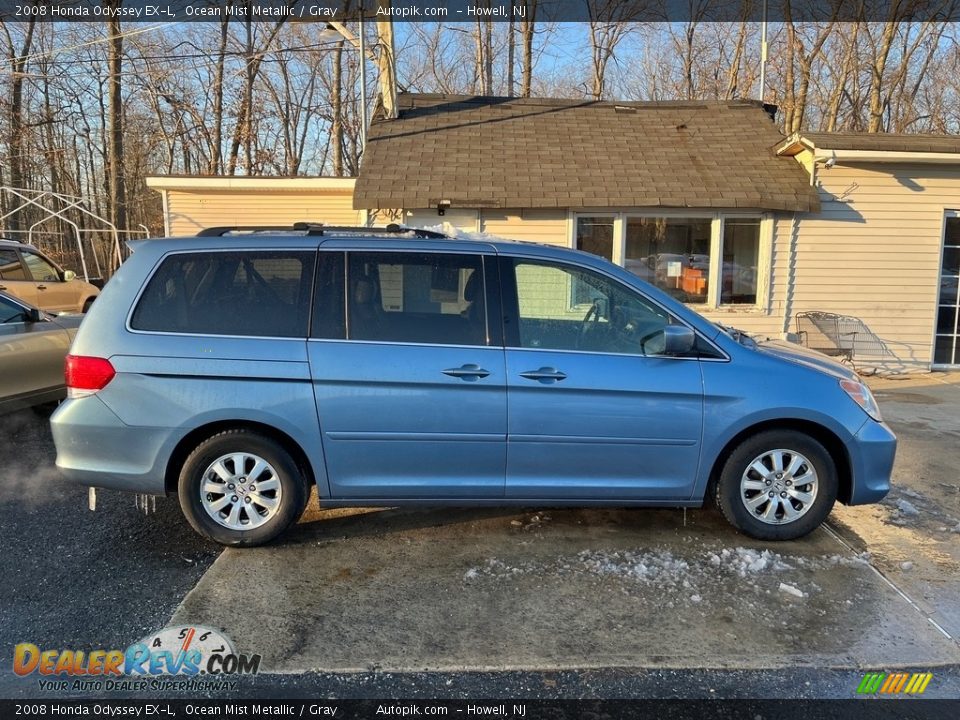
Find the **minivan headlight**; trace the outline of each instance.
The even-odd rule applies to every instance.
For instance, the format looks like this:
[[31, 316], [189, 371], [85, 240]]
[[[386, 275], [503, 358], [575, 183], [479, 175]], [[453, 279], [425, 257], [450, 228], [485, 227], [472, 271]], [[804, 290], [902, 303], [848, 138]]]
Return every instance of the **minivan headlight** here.
[[859, 381], [846, 379], [839, 380], [841, 386], [848, 396], [858, 404], [870, 417], [879, 422], [883, 421], [881, 415], [877, 402], [868, 387], [863, 383]]

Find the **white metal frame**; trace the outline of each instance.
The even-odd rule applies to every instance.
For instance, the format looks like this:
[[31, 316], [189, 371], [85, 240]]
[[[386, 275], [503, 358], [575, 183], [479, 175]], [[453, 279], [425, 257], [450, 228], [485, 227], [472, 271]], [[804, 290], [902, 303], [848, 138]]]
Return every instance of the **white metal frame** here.
[[[89, 281], [90, 277], [83, 245], [83, 233], [100, 232], [108, 228], [113, 238], [115, 264], [111, 270], [117, 269], [122, 261], [122, 255], [119, 240], [120, 232], [115, 225], [106, 219], [88, 210], [83, 206], [85, 201], [82, 197], [67, 195], [59, 193], [6, 186], [0, 186], [0, 193], [11, 195], [20, 200], [21, 204], [0, 217], [1, 222], [30, 206], [36, 207], [47, 216], [31, 225], [27, 232], [28, 243], [32, 241], [36, 226], [54, 219], [59, 219], [73, 228], [83, 272], [84, 280]], [[104, 228], [82, 228], [64, 214], [69, 211], [76, 211], [107, 227]], [[100, 273], [100, 261], [92, 245], [96, 270]]]

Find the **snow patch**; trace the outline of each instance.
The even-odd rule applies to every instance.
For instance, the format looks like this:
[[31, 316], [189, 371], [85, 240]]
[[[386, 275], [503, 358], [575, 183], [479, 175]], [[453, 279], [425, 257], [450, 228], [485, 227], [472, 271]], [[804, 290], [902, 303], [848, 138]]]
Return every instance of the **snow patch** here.
[[920, 514], [920, 511], [913, 504], [906, 500], [901, 499], [897, 501], [897, 508], [902, 515], [907, 516], [915, 516]]
[[781, 582], [779, 585], [779, 590], [783, 592], [798, 598], [802, 598], [806, 597], [806, 593], [802, 591], [794, 586]]
[[517, 242], [512, 240], [487, 233], [466, 230], [458, 228], [449, 222], [444, 222], [434, 225], [423, 226], [421, 229], [444, 234], [451, 238], [467, 240], [491, 242]]

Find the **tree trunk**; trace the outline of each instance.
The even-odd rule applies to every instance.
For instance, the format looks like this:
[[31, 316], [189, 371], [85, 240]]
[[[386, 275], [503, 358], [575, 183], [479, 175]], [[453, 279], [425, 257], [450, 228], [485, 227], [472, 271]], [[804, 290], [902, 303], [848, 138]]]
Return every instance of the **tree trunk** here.
[[343, 42], [338, 42], [333, 52], [333, 66], [331, 96], [332, 110], [331, 136], [330, 141], [333, 151], [333, 174], [338, 177], [343, 176], [344, 172], [343, 143], [342, 69]]
[[[870, 65], [869, 110], [867, 131], [873, 133], [882, 131], [883, 116], [887, 103], [883, 96], [883, 85], [886, 66], [892, 44], [895, 38], [898, 22], [894, 19], [890, 19], [885, 23], [880, 45], [875, 53]], [[896, 13], [896, 5], [891, 12]]]
[[526, 16], [521, 24], [522, 54], [521, 96], [527, 98], [531, 96], [531, 90], [533, 66], [533, 40], [535, 32], [537, 0], [526, 0], [525, 6]]
[[[24, 148], [23, 143], [24, 136], [23, 97], [24, 71], [32, 44], [35, 26], [35, 19], [32, 15], [27, 24], [21, 49], [17, 50], [5, 24], [4, 27], [9, 45], [9, 57], [11, 76], [11, 92], [8, 121], [9, 125], [8, 148], [8, 182], [11, 187], [20, 188], [24, 186], [23, 163]], [[5, 220], [8, 232], [17, 232], [22, 229], [21, 213], [16, 213]]]
[[[123, 41], [119, 19], [108, 19], [108, 31], [110, 35], [108, 61], [110, 75], [108, 92], [109, 118], [108, 166], [110, 215], [112, 223], [121, 231], [127, 227], [125, 188], [123, 168], [123, 116], [122, 93], [122, 63]], [[106, 0], [107, 7], [119, 8], [123, 0]]]
[[746, 42], [748, 25], [746, 21], [740, 23], [740, 30], [738, 35], [733, 57], [731, 61], [728, 73], [728, 80], [725, 94], [725, 98], [729, 100], [740, 96], [740, 69], [743, 59]]
[[[225, 15], [220, 25], [220, 37], [216, 60], [216, 65], [213, 92], [213, 135], [208, 174], [215, 175], [221, 173], [223, 168], [222, 150], [223, 134], [224, 95], [223, 90], [229, 15]], [[223, 11], [227, 13], [233, 4], [233, 0], [227, 0]]]
[[844, 56], [843, 62], [840, 68], [839, 74], [830, 95], [825, 120], [824, 129], [829, 132], [835, 132], [837, 128], [841, 104], [844, 96], [847, 80], [856, 75], [856, 63], [857, 59], [856, 50], [860, 23], [855, 21], [852, 25], [852, 30]]

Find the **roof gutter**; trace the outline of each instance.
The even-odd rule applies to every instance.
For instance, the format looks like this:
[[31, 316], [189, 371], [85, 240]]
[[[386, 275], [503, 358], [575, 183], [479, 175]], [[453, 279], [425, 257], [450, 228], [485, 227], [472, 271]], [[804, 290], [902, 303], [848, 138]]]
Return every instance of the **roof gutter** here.
[[[815, 160], [819, 162], [830, 160], [834, 160], [838, 163], [869, 163], [873, 162], [892, 163], [949, 164], [960, 165], [960, 153], [920, 152], [863, 150], [833, 150], [815, 147], [816, 155]], [[830, 153], [825, 156], [820, 153]]]
[[154, 176], [145, 178], [147, 186], [158, 191], [167, 190], [195, 191], [200, 190], [214, 191], [219, 190], [301, 191], [306, 192], [320, 190], [352, 192], [355, 184], [356, 178], [325, 177], [317, 178], [237, 177], [197, 177]]

